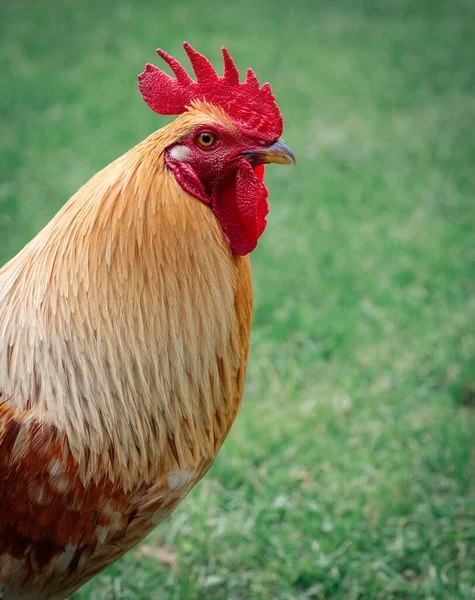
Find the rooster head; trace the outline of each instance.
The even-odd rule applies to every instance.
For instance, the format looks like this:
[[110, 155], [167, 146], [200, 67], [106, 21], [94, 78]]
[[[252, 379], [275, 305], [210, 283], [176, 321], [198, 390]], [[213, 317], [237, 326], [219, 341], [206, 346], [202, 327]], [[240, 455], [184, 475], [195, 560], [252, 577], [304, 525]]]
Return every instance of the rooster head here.
[[252, 69], [247, 69], [245, 82], [240, 83], [238, 71], [227, 50], [223, 47], [224, 74], [220, 78], [207, 59], [185, 42], [184, 47], [196, 76], [195, 82], [177, 60], [162, 50], [156, 50], [174, 72], [174, 79], [153, 65], [147, 64], [145, 70], [139, 77], [139, 88], [145, 101], [152, 110], [163, 115], [182, 114], [180, 126], [174, 128], [175, 137], [165, 150], [165, 163], [185, 190], [211, 207], [235, 253], [245, 255], [253, 251], [265, 228], [268, 211], [267, 192], [264, 182], [264, 163], [296, 164], [292, 152], [279, 140], [283, 127], [281, 114], [268, 82], [261, 87]]

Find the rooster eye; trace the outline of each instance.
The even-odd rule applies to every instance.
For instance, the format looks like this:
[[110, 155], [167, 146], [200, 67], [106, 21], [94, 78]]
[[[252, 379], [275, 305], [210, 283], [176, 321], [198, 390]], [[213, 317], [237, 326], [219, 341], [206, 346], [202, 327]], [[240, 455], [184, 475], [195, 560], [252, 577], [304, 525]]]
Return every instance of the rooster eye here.
[[209, 132], [203, 132], [198, 135], [198, 136], [196, 140], [198, 145], [202, 147], [208, 148], [214, 145], [216, 141], [216, 137], [213, 133]]

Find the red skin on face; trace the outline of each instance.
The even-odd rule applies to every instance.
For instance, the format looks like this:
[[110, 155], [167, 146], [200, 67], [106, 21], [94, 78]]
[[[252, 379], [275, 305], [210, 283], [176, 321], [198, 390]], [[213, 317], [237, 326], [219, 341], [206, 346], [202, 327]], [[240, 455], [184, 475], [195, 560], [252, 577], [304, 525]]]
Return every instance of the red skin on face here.
[[[166, 152], [166, 164], [174, 173], [177, 180], [184, 189], [203, 202], [210, 205], [224, 232], [232, 249], [236, 254], [245, 255], [251, 252], [255, 247], [266, 226], [266, 217], [268, 213], [267, 190], [264, 184], [264, 165], [252, 166], [247, 158], [240, 154], [244, 151], [254, 149], [259, 146], [258, 142], [240, 135], [233, 134], [223, 128], [202, 127], [180, 141], [179, 146], [187, 149], [187, 160], [176, 160], [173, 156], [173, 146]], [[195, 140], [202, 132], [211, 132], [216, 138], [215, 144], [208, 148], [200, 147]]]

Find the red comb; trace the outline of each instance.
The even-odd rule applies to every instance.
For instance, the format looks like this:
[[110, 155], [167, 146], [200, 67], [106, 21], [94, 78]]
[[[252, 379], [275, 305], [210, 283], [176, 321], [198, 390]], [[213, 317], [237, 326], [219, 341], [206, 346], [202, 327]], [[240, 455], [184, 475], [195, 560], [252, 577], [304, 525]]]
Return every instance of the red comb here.
[[245, 82], [239, 83], [239, 73], [235, 64], [225, 47], [222, 48], [224, 67], [224, 76], [219, 77], [210, 62], [185, 41], [183, 45], [196, 76], [196, 81], [191, 78], [181, 64], [169, 54], [160, 49], [156, 51], [171, 68], [176, 78], [171, 77], [153, 65], [147, 64], [145, 70], [138, 78], [138, 83], [143, 99], [153, 111], [163, 115], [173, 115], [183, 113], [193, 100], [201, 100], [220, 107], [246, 132], [270, 142], [275, 141], [282, 133], [283, 126], [281, 114], [268, 82], [261, 87], [252, 69], [247, 69]]

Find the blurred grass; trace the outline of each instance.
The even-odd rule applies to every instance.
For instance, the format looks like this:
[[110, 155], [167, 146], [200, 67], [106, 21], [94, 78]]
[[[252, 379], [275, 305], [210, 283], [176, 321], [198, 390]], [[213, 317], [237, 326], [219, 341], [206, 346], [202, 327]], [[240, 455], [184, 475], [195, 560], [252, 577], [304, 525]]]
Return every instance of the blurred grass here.
[[270, 80], [285, 118], [285, 140], [297, 155], [298, 169], [268, 168], [271, 209], [268, 229], [253, 257], [256, 303], [251, 360], [243, 409], [214, 467], [173, 516], [134, 551], [74, 595], [75, 600], [138, 599], [308, 599], [475, 598], [475, 336], [474, 332], [475, 290], [475, 4], [471, 1], [367, 0], [196, 2], [18, 0], [4, 0], [0, 8], [0, 130], [0, 257], [5, 261], [36, 233], [75, 190], [96, 171], [166, 122], [145, 107], [136, 89], [136, 77], [159, 45], [183, 59], [180, 41], [187, 39], [216, 63], [220, 46], [226, 43], [241, 70], [251, 65], [262, 80]]

